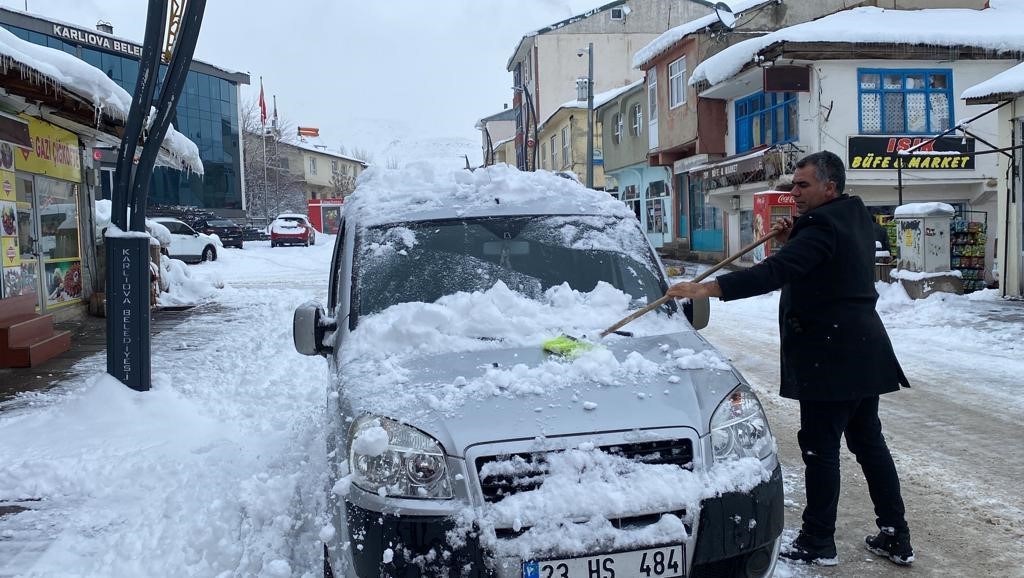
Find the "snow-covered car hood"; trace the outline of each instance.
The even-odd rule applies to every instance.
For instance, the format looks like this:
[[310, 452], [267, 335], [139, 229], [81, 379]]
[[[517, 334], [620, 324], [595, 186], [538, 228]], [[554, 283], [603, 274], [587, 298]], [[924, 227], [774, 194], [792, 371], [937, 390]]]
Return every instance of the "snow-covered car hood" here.
[[439, 440], [450, 455], [464, 456], [466, 449], [475, 444], [595, 432], [690, 426], [702, 435], [719, 403], [741, 380], [730, 365], [693, 331], [636, 338], [613, 336], [574, 359], [567, 359], [544, 352], [540, 343], [535, 347], [497, 348], [477, 351], [406, 357], [395, 363], [352, 363], [342, 367], [340, 392], [346, 413], [355, 416], [367, 414], [389, 417], [415, 426]]

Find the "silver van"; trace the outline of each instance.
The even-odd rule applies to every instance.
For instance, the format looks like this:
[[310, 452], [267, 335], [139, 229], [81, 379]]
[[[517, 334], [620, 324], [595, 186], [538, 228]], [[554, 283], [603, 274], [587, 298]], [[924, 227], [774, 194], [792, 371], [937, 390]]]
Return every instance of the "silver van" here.
[[[759, 400], [743, 378], [695, 329], [707, 325], [708, 302], [670, 303], [599, 341], [598, 331], [664, 294], [668, 281], [662, 265], [631, 211], [614, 197], [544, 171], [526, 173], [502, 165], [451, 174], [423, 168], [401, 171], [371, 168], [363, 174], [347, 204], [334, 249], [326, 307], [313, 301], [296, 308], [293, 339], [300, 354], [326, 356], [333, 377], [327, 395], [329, 479], [323, 531], [325, 574], [356, 577], [479, 576], [530, 578], [771, 576], [775, 568], [783, 524], [783, 486], [775, 442]], [[541, 344], [562, 329], [592, 335], [577, 356], [546, 353]]]

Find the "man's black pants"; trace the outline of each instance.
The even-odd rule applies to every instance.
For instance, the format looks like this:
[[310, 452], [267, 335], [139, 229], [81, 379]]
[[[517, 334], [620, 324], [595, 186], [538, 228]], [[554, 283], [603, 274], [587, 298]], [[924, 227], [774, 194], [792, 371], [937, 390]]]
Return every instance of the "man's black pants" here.
[[907, 528], [904, 503], [901, 496], [899, 479], [890, 453], [882, 434], [878, 411], [879, 397], [875, 396], [851, 401], [830, 402], [800, 401], [801, 425], [798, 438], [805, 465], [806, 506], [803, 515], [803, 531], [808, 537], [831, 541], [834, 536], [840, 490], [840, 439], [845, 434], [847, 445], [861, 466], [868, 485], [879, 527], [892, 527], [898, 532]]

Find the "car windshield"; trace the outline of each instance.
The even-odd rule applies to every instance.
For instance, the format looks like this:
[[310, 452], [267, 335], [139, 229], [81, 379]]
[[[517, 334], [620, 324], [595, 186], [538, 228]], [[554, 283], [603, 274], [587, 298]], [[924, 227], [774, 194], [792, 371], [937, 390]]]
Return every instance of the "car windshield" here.
[[602, 216], [542, 216], [538, 217], [500, 217], [428, 222], [370, 228], [363, 233], [357, 243], [356, 287], [353, 311], [360, 315], [368, 315], [402, 302], [433, 302], [443, 296], [462, 291], [484, 291], [501, 281], [510, 288], [532, 298], [540, 298], [548, 288], [566, 283], [576, 291], [589, 292], [603, 281], [632, 296], [637, 307], [662, 297], [665, 287], [646, 240], [634, 221]]
[[228, 220], [210, 220], [207, 222], [208, 226], [217, 227], [234, 227], [238, 225]]

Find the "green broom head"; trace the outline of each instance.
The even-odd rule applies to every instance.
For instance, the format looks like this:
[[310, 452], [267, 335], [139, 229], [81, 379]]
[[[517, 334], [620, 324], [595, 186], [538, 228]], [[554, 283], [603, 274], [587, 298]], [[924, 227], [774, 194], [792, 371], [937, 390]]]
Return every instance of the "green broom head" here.
[[593, 349], [594, 345], [586, 341], [566, 335], [561, 335], [543, 343], [543, 350], [552, 354], [564, 357], [573, 358]]

